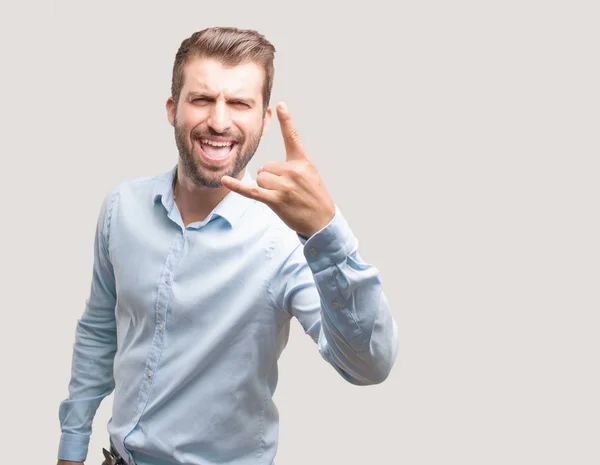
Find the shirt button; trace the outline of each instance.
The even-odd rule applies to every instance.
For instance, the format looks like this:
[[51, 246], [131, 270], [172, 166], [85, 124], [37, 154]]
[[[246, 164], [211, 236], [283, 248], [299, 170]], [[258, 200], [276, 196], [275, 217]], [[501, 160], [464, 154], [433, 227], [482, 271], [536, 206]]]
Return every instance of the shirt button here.
[[171, 281], [171, 279], [169, 275], [166, 275], [164, 279], [165, 283], [169, 284]]
[[163, 324], [160, 324], [158, 327], [159, 331], [160, 331], [162, 332], [164, 327]]
[[333, 307], [337, 309], [341, 307], [339, 306], [341, 306], [339, 302], [335, 301], [334, 301], [332, 305], [333, 305]]
[[317, 249], [313, 248], [312, 247], [309, 251], [309, 254], [312, 256], [316, 256], [318, 252], [317, 253]]
[[133, 419], [133, 420], [137, 422], [139, 419], [139, 415], [136, 414]]
[[149, 370], [147, 374], [149, 376], [147, 377], [152, 377], [153, 373], [153, 372]]

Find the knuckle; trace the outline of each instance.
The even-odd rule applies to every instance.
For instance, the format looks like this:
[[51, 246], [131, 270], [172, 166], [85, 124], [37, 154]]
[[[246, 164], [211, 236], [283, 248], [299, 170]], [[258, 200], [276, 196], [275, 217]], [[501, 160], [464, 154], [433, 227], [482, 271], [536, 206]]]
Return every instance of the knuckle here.
[[277, 195], [279, 199], [284, 201], [289, 199], [290, 198], [290, 194], [294, 186], [290, 183], [284, 183], [283, 188], [279, 190]]
[[295, 175], [297, 179], [310, 176], [312, 173], [311, 167], [308, 163], [304, 162], [297, 163], [294, 169], [294, 175]]
[[292, 129], [289, 134], [289, 139], [293, 142], [299, 142], [300, 138], [298, 131], [296, 129]]
[[281, 205], [279, 206], [287, 205], [289, 202], [290, 197], [290, 193], [288, 189], [286, 189], [277, 192], [273, 202], [276, 205]]
[[314, 167], [311, 163], [307, 161], [303, 161], [300, 165], [303, 172], [308, 173], [312, 173], [314, 169]]
[[289, 171], [290, 178], [297, 181], [298, 180], [303, 177], [303, 171], [301, 167], [302, 166], [296, 165]]

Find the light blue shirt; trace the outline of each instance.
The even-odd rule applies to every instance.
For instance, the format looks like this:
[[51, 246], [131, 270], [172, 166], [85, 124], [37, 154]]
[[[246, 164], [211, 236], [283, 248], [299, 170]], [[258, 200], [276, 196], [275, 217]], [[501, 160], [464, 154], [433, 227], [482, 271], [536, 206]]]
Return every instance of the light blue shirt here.
[[[298, 319], [306, 333], [314, 340], [322, 357], [348, 382], [358, 385], [381, 383], [390, 373], [398, 348], [397, 326], [388, 307], [377, 269], [361, 260], [357, 251], [357, 242], [338, 208], [332, 222], [307, 240], [287, 227], [267, 205], [230, 192], [203, 221], [184, 226], [172, 194], [176, 167], [164, 175], [123, 182], [107, 195], [101, 208], [95, 238], [93, 275], [90, 295], [77, 326], [68, 399], [61, 403], [59, 411], [62, 432], [58, 458], [82, 462], [86, 458], [93, 417], [102, 399], [114, 390], [113, 412], [107, 428], [113, 445], [125, 459], [140, 465], [198, 464], [272, 465], [278, 442], [278, 410], [272, 399], [278, 379], [277, 360], [287, 344], [292, 316]], [[255, 183], [247, 171], [243, 182]]]

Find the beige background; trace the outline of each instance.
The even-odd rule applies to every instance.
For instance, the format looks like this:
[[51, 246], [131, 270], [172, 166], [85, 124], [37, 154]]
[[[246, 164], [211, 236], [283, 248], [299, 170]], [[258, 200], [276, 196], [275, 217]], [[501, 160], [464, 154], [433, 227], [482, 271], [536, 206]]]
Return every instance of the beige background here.
[[[25, 2], [0, 8], [2, 133], [0, 140], [2, 188], [2, 399], [2, 462], [22, 464], [55, 463], [59, 435], [58, 404], [66, 395], [75, 325], [88, 294], [95, 222], [103, 195], [120, 180], [165, 172], [176, 163], [177, 152], [164, 110], [174, 55], [181, 41], [196, 30], [217, 24], [260, 29], [277, 47], [274, 101], [286, 99], [306, 146], [359, 240], [362, 257], [378, 267], [400, 331], [400, 353], [390, 378], [383, 385], [359, 388], [346, 383], [319, 356], [315, 346], [295, 321], [290, 342], [280, 361], [281, 376], [276, 398], [282, 417], [277, 465], [336, 464], [600, 464], [599, 285], [599, 125], [600, 121], [599, 8], [596, 1], [429, 1], [390, 3], [378, 0], [353, 7], [341, 2], [164, 2], [160, 8], [145, 2]], [[112, 398], [99, 408], [87, 464], [100, 464]], [[277, 124], [273, 124], [250, 167], [285, 156]]]

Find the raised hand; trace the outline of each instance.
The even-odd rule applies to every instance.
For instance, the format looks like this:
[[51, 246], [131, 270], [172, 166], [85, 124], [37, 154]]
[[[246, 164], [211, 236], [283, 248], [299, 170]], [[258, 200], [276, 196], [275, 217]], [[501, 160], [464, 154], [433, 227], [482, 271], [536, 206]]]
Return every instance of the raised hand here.
[[316, 167], [308, 155], [301, 142], [297, 131], [285, 104], [280, 102], [276, 107], [286, 151], [285, 161], [273, 161], [265, 163], [257, 172], [257, 186], [244, 184], [232, 177], [224, 176], [221, 181], [225, 187], [237, 193], [262, 202], [269, 206], [291, 229], [308, 238], [328, 224], [335, 215], [335, 206], [322, 181]]

